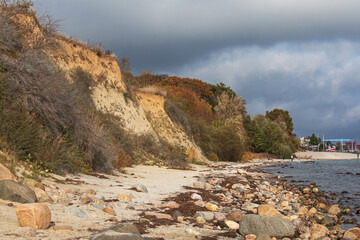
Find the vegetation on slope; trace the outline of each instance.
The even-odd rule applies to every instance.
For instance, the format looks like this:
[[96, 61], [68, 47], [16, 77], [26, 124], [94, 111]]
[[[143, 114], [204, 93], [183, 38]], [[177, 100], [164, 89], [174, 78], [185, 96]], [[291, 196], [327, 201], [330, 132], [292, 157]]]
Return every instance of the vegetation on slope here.
[[[31, 7], [31, 1], [19, 0], [2, 0], [0, 4], [0, 85], [0, 151], [9, 152], [20, 160], [33, 163], [41, 168], [60, 173], [72, 172], [109, 171], [114, 167], [122, 168], [149, 158], [173, 167], [186, 165], [184, 150], [152, 135], [139, 136], [122, 128], [121, 118], [99, 112], [96, 108], [92, 98], [92, 90], [99, 84], [121, 91], [111, 84], [107, 84], [105, 75], [100, 81], [78, 66], [68, 72], [61, 69], [48, 54], [52, 51], [61, 51], [61, 47], [56, 40], [65, 38], [56, 32], [57, 22], [46, 16], [39, 21]], [[252, 118], [246, 115], [245, 101], [229, 87], [222, 83], [213, 85], [194, 79], [156, 75], [148, 71], [136, 76], [131, 73], [128, 59], [121, 59], [122, 76], [127, 88], [124, 97], [132, 102], [137, 101], [133, 93], [137, 88], [153, 85], [166, 90], [165, 110], [172, 120], [180, 126], [198, 145], [209, 159], [215, 161], [241, 161], [243, 154], [247, 151], [267, 153], [276, 156], [289, 156], [296, 150], [298, 143], [292, 133], [293, 129], [292, 119], [287, 111], [277, 109]], [[100, 48], [90, 48], [100, 57], [107, 56]]]
[[170, 77], [166, 75], [157, 75], [147, 72], [135, 76], [130, 73], [129, 59], [124, 58], [120, 60], [120, 64], [127, 83], [132, 89], [154, 85], [165, 88], [167, 90], [165, 106], [165, 110], [172, 120], [180, 125], [184, 130], [201, 148], [205, 154], [210, 160], [233, 161], [241, 161], [244, 153], [248, 151], [259, 153], [265, 153], [275, 157], [289, 157], [296, 151], [299, 146], [298, 140], [293, 134], [293, 124], [289, 112], [281, 109], [275, 109], [263, 115], [259, 115], [252, 118], [246, 112], [246, 101], [240, 97], [229, 87], [222, 83], [214, 85], [206, 83], [197, 79], [182, 78], [174, 76]]

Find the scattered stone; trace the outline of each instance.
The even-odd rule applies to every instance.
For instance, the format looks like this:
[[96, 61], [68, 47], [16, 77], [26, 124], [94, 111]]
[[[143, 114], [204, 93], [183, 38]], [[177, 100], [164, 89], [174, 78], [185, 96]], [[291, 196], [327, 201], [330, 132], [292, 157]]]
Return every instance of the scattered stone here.
[[191, 199], [196, 200], [203, 200], [201, 196], [202, 195], [196, 194], [198, 193], [194, 193], [191, 195]]
[[212, 203], [208, 202], [205, 204], [206, 209], [210, 211], [215, 211], [213, 212], [218, 211], [218, 206]]
[[90, 205], [100, 210], [103, 210], [105, 207], [101, 205], [94, 202], [90, 202], [92, 203]]
[[55, 225], [53, 228], [53, 230], [58, 231], [72, 231], [74, 230], [73, 227], [72, 227], [68, 225]]
[[82, 218], [88, 218], [88, 216], [85, 211], [79, 208], [73, 207], [68, 207], [63, 209], [63, 212], [66, 213]]
[[294, 227], [291, 222], [285, 219], [272, 217], [253, 215], [255, 214], [250, 214], [244, 216], [239, 222], [239, 232], [244, 236], [248, 234], [253, 234], [257, 235], [262, 234], [266, 234], [273, 237], [292, 237], [295, 233]]
[[299, 208], [298, 211], [299, 215], [306, 215], [308, 211], [308, 208], [304, 206], [303, 206]]
[[80, 199], [80, 200], [82, 204], [88, 204], [92, 202], [92, 199], [90, 197], [86, 196]]
[[90, 238], [90, 240], [142, 240], [145, 238], [142, 238], [140, 234], [128, 233], [120, 233], [112, 230], [108, 230], [103, 232], [102, 232]]
[[226, 219], [226, 217], [224, 213], [219, 212], [215, 212], [214, 215], [215, 220], [220, 221], [222, 221]]
[[303, 191], [304, 194], [309, 194], [311, 191], [311, 189], [309, 188], [304, 188]]
[[183, 217], [183, 216], [180, 211], [176, 210], [175, 210], [173, 214], [173, 220], [176, 221], [177, 221], [179, 217]]
[[312, 217], [316, 214], [314, 213], [318, 213], [317, 212], [316, 208], [312, 207], [306, 214], [306, 216], [311, 217]]
[[197, 206], [204, 207], [205, 205], [205, 203], [201, 200], [197, 200], [197, 201], [193, 203]]
[[315, 188], [312, 189], [313, 194], [314, 193], [318, 193], [319, 191], [319, 189], [315, 187]]
[[234, 230], [239, 229], [239, 224], [233, 221], [229, 220], [225, 220], [224, 222], [227, 226], [229, 229], [233, 229]]
[[196, 223], [201, 224], [207, 223], [206, 222], [206, 221], [203, 217], [199, 216], [198, 216], [195, 218], [196, 222]]
[[332, 205], [329, 209], [328, 212], [329, 214], [338, 215], [341, 213], [341, 209], [340, 209], [338, 204], [334, 204], [336, 205]]
[[191, 235], [199, 236], [200, 234], [200, 233], [193, 229], [189, 228], [187, 230], [186, 228], [186, 233], [190, 234]]
[[345, 232], [344, 237], [346, 239], [356, 240], [360, 239], [360, 228], [356, 227], [354, 228], [352, 228]]
[[247, 173], [246, 170], [242, 169], [237, 169], [237, 173], [242, 174], [246, 174]]
[[288, 201], [284, 201], [280, 204], [282, 205], [280, 206], [284, 208], [289, 206], [289, 202]]
[[121, 193], [119, 193], [118, 196], [118, 200], [126, 202], [132, 202], [132, 200], [133, 196], [127, 194]]
[[238, 210], [235, 210], [231, 212], [227, 217], [228, 220], [231, 220], [237, 222], [245, 215], [243, 214], [242, 213], [242, 212]]
[[45, 229], [49, 227], [50, 226], [51, 218], [51, 214], [49, 209], [47, 205], [43, 203], [34, 203], [32, 204], [25, 204], [19, 205], [16, 209], [16, 213], [19, 223], [20, 227], [31, 227], [35, 229]]
[[88, 197], [92, 197], [96, 195], [96, 191], [92, 189], [90, 189], [86, 191], [86, 193]]
[[198, 182], [194, 182], [193, 187], [195, 188], [204, 189], [205, 188], [205, 184], [203, 182], [197, 181]]
[[277, 217], [281, 218], [284, 217], [274, 206], [270, 205], [260, 205], [257, 211], [258, 215], [262, 216]]
[[166, 219], [171, 220], [173, 219], [171, 215], [167, 214], [160, 213], [150, 212], [145, 212], [145, 216], [153, 216], [158, 219]]
[[194, 216], [195, 218], [199, 216], [200, 216], [207, 221], [213, 220], [215, 216], [214, 213], [215, 212], [202, 211], [200, 212], [196, 212], [195, 216]]
[[54, 200], [43, 190], [39, 188], [35, 187], [34, 191], [37, 198], [39, 202], [43, 203], [46, 202], [50, 203], [54, 203]]
[[328, 234], [329, 234], [329, 231], [327, 227], [320, 224], [313, 224], [310, 229], [311, 231], [311, 238], [314, 239], [318, 239], [324, 237]]
[[135, 188], [137, 192], [141, 192], [148, 193], [148, 191], [146, 187], [142, 184], [137, 184], [139, 185], [135, 185], [134, 188]]
[[160, 208], [168, 208], [172, 209], [179, 208], [180, 206], [179, 204], [174, 201], [168, 201], [170, 202], [163, 203], [155, 206], [155, 207]]
[[26, 238], [33, 237], [35, 237], [37, 234], [35, 229], [31, 227], [19, 227], [21, 228], [17, 228], [13, 233], [14, 235]]
[[114, 209], [109, 207], [105, 207], [105, 209], [104, 207], [102, 211], [112, 215], [115, 216], [117, 215]]
[[4, 200], [7, 200], [15, 202], [24, 203], [33, 203], [37, 202], [36, 194], [33, 190], [26, 186], [21, 183], [17, 183], [17, 182], [10, 180], [6, 179], [0, 181], [0, 198]]
[[11, 173], [11, 171], [2, 164], [0, 162], [0, 181], [6, 179], [14, 181], [16, 181], [16, 177]]
[[248, 240], [254, 240], [258, 237], [257, 236], [253, 234], [249, 234], [245, 236], [245, 239]]

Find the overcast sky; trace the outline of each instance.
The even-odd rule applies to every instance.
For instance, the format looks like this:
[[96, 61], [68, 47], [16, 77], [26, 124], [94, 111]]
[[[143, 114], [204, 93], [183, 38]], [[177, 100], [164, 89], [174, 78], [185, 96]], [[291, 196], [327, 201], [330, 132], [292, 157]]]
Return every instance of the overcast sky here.
[[360, 14], [360, 1], [354, 0], [186, 0], [37, 0], [36, 8], [42, 12], [47, 11], [56, 18], [62, 19], [62, 32], [85, 42], [96, 43], [100, 42], [119, 57], [130, 57], [133, 73], [137, 74], [142, 70], [151, 70], [155, 73], [160, 73], [200, 79], [210, 83], [223, 82], [231, 87], [241, 96], [247, 100], [247, 110], [251, 115], [264, 114], [266, 110], [277, 108], [288, 110], [293, 118], [296, 133], [300, 137], [315, 133], [326, 138], [354, 138], [360, 143]]

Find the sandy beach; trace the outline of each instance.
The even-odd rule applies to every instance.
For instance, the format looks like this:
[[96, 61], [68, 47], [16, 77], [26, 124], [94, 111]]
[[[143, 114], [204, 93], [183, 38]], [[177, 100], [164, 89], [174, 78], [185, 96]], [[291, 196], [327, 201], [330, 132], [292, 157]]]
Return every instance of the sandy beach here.
[[300, 160], [304, 159], [319, 160], [344, 160], [357, 159], [357, 155], [355, 153], [351, 153], [333, 152], [320, 152], [307, 151], [303, 152], [298, 152], [296, 153], [296, 157]]
[[[0, 239], [88, 239], [112, 227], [126, 223], [136, 227], [141, 235], [150, 239], [201, 239], [206, 240], [244, 238], [246, 230], [242, 230], [241, 220], [244, 216], [251, 217], [261, 215], [261, 207], [266, 209], [264, 216], [270, 216], [290, 224], [291, 232], [285, 232], [283, 236], [296, 236], [301, 239], [308, 239], [316, 236], [317, 229], [315, 223], [322, 226], [323, 236], [330, 236], [330, 231], [335, 236], [344, 236], [345, 231], [340, 228], [340, 212], [335, 212], [339, 216], [328, 214], [334, 207], [326, 199], [326, 194], [321, 193], [314, 185], [304, 189], [298, 189], [279, 179], [271, 184], [267, 180], [269, 175], [261, 171], [260, 167], [272, 162], [262, 160], [257, 160], [250, 163], [217, 163], [210, 166], [192, 165], [192, 170], [180, 170], [141, 165], [125, 169], [125, 173], [117, 173], [113, 175], [100, 174], [90, 175], [71, 175], [63, 176], [53, 175], [42, 180], [45, 194], [52, 199], [44, 201], [51, 211], [51, 226], [44, 230], [25, 230], [19, 226], [16, 214], [16, 207], [21, 204], [0, 199]], [[317, 153], [303, 152], [300, 156], [307, 159], [310, 154], [312, 159], [333, 159], [337, 158], [346, 159], [351, 158], [352, 154], [324, 153]], [[321, 222], [322, 216], [326, 216], [331, 225]], [[110, 213], [103, 211], [105, 207], [114, 210]], [[243, 237], [235, 230], [243, 231]], [[210, 213], [212, 219], [206, 219]], [[338, 227], [333, 231], [333, 225]], [[319, 219], [313, 217], [318, 215]]]

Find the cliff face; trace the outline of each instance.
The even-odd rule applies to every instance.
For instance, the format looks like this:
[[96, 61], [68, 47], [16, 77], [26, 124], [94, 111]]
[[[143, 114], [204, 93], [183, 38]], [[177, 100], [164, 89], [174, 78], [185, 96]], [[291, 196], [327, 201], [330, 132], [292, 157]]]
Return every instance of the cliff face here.
[[[164, 106], [165, 97], [150, 93], [128, 91], [127, 87], [122, 80], [121, 71], [117, 62], [116, 56], [108, 54], [97, 47], [92, 47], [80, 42], [55, 33], [48, 34], [47, 29], [37, 20], [35, 12], [26, 10], [20, 11], [15, 14], [9, 14], [21, 36], [21, 47], [27, 51], [30, 56], [34, 48], [38, 54], [46, 55], [45, 59], [50, 59], [46, 75], [50, 76], [59, 71], [71, 85], [75, 81], [73, 76], [74, 70], [80, 69], [85, 73], [90, 75], [93, 82], [89, 85], [90, 95], [96, 109], [106, 115], [115, 117], [116, 121], [120, 128], [129, 133], [129, 135], [134, 134], [138, 136], [149, 136], [157, 142], [164, 142], [177, 148], [181, 148], [186, 155], [189, 161], [208, 161], [200, 149], [186, 134], [181, 127], [173, 123], [165, 111]], [[9, 49], [11, 50], [3, 55], [6, 60], [16, 59], [16, 52], [9, 48], [2, 46], [3, 49]], [[113, 154], [109, 154], [111, 161], [116, 160], [116, 146], [122, 146], [121, 142], [117, 144], [112, 144], [110, 148]], [[96, 124], [97, 120], [90, 115], [84, 110], [83, 116], [88, 115], [89, 119], [94, 122], [97, 128], [94, 131], [102, 132], [101, 124]], [[61, 100], [59, 100], [59, 105], [51, 105], [50, 109], [58, 114], [63, 114], [63, 109], [59, 110], [58, 108], [61, 104]], [[85, 142], [90, 142], [95, 150], [96, 148], [96, 141], [85, 140]], [[109, 150], [103, 142], [103, 148], [102, 152], [106, 154]], [[81, 120], [80, 128], [86, 125], [85, 120]], [[84, 129], [82, 138], [87, 139], [86, 131]], [[10, 9], [0, 8], [1, 11], [13, 11]], [[47, 94], [50, 98], [46, 101], [51, 101], [51, 94]], [[98, 133], [94, 132], [93, 136], [96, 137]], [[96, 159], [96, 149], [93, 153]], [[17, 54], [21, 57], [21, 50]], [[90, 130], [92, 125], [88, 125]], [[134, 147], [138, 143], [133, 143]], [[65, 129], [67, 124], [64, 123]], [[148, 153], [153, 156], [152, 152]], [[46, 86], [42, 87], [46, 90]], [[43, 101], [39, 98], [39, 102]]]
[[181, 127], [171, 121], [164, 108], [165, 99], [163, 96], [155, 94], [143, 92], [138, 92], [137, 94], [140, 104], [146, 113], [148, 119], [152, 125], [153, 129], [157, 132], [158, 136], [164, 139], [171, 144], [179, 147], [183, 148], [186, 154], [189, 161], [198, 161], [205, 162], [206, 158], [203, 154], [201, 150], [188, 136]]

